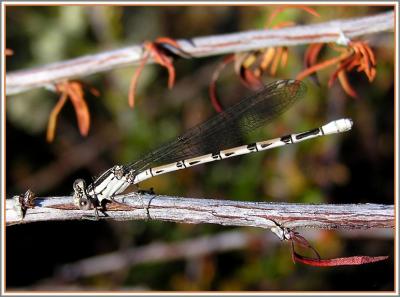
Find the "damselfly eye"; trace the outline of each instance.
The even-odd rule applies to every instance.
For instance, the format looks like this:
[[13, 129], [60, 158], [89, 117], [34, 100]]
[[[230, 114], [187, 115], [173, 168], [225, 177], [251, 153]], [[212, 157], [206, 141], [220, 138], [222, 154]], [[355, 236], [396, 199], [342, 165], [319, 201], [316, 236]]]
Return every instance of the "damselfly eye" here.
[[91, 205], [90, 201], [88, 199], [84, 198], [80, 198], [79, 201], [79, 208], [82, 210], [89, 210]]

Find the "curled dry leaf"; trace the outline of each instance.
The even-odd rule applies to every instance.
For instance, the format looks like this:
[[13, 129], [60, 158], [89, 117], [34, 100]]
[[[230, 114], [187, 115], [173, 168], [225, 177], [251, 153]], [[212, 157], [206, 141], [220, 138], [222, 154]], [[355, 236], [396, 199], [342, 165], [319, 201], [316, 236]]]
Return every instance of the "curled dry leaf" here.
[[221, 112], [223, 109], [216, 95], [216, 82], [221, 72], [225, 67], [227, 65], [235, 60], [235, 56], [236, 55], [232, 54], [231, 55], [225, 56], [222, 62], [218, 65], [213, 74], [211, 82], [209, 86], [209, 94], [211, 101], [212, 104], [214, 108], [217, 112]]
[[147, 52], [146, 52], [139, 66], [132, 77], [129, 89], [128, 99], [128, 103], [131, 108], [134, 108], [135, 102], [135, 97], [137, 85], [138, 78], [139, 78], [141, 73], [144, 68], [144, 67], [147, 62], [149, 57], [149, 53]]
[[[374, 257], [368, 256], [356, 256], [339, 258], [327, 259], [322, 259], [316, 249], [302, 236], [297, 232], [292, 231], [287, 229], [286, 232], [287, 235], [284, 239], [291, 242], [291, 253], [294, 264], [297, 262], [311, 266], [322, 267], [342, 266], [355, 265], [360, 265], [382, 261], [388, 259], [388, 256], [378, 256]], [[294, 245], [297, 244], [302, 247], [312, 250], [316, 257], [314, 258], [306, 257], [299, 254], [295, 250]]]
[[193, 57], [187, 52], [183, 50], [176, 40], [166, 37], [160, 37], [155, 40], [157, 44], [161, 45], [163, 49], [176, 56], [182, 58], [184, 58], [189, 59]]
[[80, 132], [82, 136], [87, 136], [90, 126], [90, 115], [88, 107], [84, 98], [84, 94], [82, 86], [79, 82], [73, 82], [69, 84], [69, 97], [74, 107]]
[[319, 63], [312, 66], [304, 70], [296, 76], [297, 81], [298, 80], [302, 80], [308, 76], [316, 72], [331, 66], [337, 64], [344, 59], [349, 56], [350, 56], [350, 53], [345, 53], [337, 57], [333, 58]]
[[339, 258], [327, 259], [317, 259], [305, 257], [298, 254], [295, 251], [293, 255], [295, 261], [304, 264], [311, 266], [322, 267], [345, 266], [349, 266], [362, 265], [382, 261], [388, 259], [388, 256], [378, 256], [374, 257], [368, 256], [356, 256]]
[[340, 53], [339, 56], [317, 63], [317, 57], [322, 47], [321, 44], [311, 45], [306, 52], [305, 61], [306, 69], [299, 73], [296, 78], [301, 80], [310, 75], [315, 75], [316, 72], [336, 64], [337, 68], [331, 75], [328, 84], [330, 88], [337, 78], [338, 79], [342, 87], [347, 94], [356, 99], [358, 96], [356, 92], [348, 81], [347, 74], [355, 69], [359, 72], [364, 72], [370, 82], [372, 82], [376, 75], [376, 61], [374, 53], [367, 43], [362, 41], [351, 41], [347, 47], [339, 47], [331, 45], [331, 48]]
[[[58, 116], [62, 108], [65, 104], [68, 98], [70, 99], [73, 105], [77, 119], [78, 125], [81, 135], [87, 136], [90, 126], [90, 115], [89, 110], [84, 97], [84, 92], [83, 90], [84, 84], [78, 81], [67, 81], [56, 84], [56, 89], [61, 95], [57, 103], [53, 109], [50, 114], [49, 119], [47, 130], [47, 134], [46, 138], [48, 142], [52, 142], [54, 140], [56, 127]], [[93, 95], [98, 96], [99, 92], [94, 88], [89, 88], [89, 90]]]
[[260, 65], [261, 70], [259, 69], [255, 70], [259, 77], [260, 76], [262, 75], [262, 70], [265, 71], [269, 66], [274, 58], [276, 50], [275, 48], [268, 48], [265, 52], [262, 58]]
[[[304, 65], [306, 69], [313, 67], [317, 62], [318, 56], [325, 44], [321, 43], [316, 43], [318, 44], [311, 44], [311, 45], [307, 47], [304, 58]], [[318, 85], [319, 85], [319, 81], [316, 73], [311, 73], [310, 78]]]
[[239, 77], [243, 85], [250, 89], [255, 90], [259, 89], [262, 85], [262, 82], [260, 78], [260, 72], [256, 69], [252, 69], [253, 64], [257, 63], [258, 55], [257, 51], [252, 52], [240, 54], [236, 54], [234, 58], [234, 68], [235, 72]]
[[291, 231], [290, 234], [291, 245], [292, 251], [292, 258], [295, 263], [295, 259], [294, 255], [295, 253], [294, 245], [295, 243], [305, 248], [309, 249], [313, 250], [312, 251], [315, 255], [317, 259], [321, 259], [320, 255], [319, 254], [315, 248], [302, 236], [297, 232]]
[[[228, 59], [234, 59], [235, 72], [239, 77], [242, 84], [248, 88], [255, 90], [259, 89], [262, 85], [261, 77], [264, 73], [268, 73], [271, 76], [275, 76], [278, 70], [279, 66], [284, 67], [287, 65], [288, 57], [288, 47], [283, 47], [271, 48], [272, 47], [258, 50], [244, 53], [239, 53], [234, 56], [232, 55], [227, 56], [229, 63], [232, 62]], [[213, 106], [217, 112], [222, 111], [216, 92], [216, 82], [223, 68], [228, 64], [226, 59], [224, 59], [214, 73], [209, 88], [209, 95]], [[289, 8], [301, 9], [315, 16], [319, 16], [319, 14], [313, 9], [306, 6], [292, 5], [285, 5], [274, 10], [268, 19], [266, 27], [271, 27], [272, 22], [278, 14]], [[281, 22], [281, 23], [272, 27], [273, 29], [277, 29], [294, 25], [294, 22]]]
[[[283, 47], [278, 47], [276, 53], [275, 57], [274, 58], [271, 66], [270, 73], [273, 76], [275, 76], [278, 68], [278, 66], [282, 56], [282, 51], [283, 53], [284, 49]], [[287, 52], [287, 47], [286, 50]]]
[[170, 90], [173, 86], [175, 81], [175, 69], [173, 65], [173, 58], [177, 56], [184, 58], [189, 58], [192, 56], [184, 51], [176, 41], [170, 38], [164, 37], [161, 37], [152, 42], [147, 41], [143, 43], [143, 47], [145, 52], [142, 60], [139, 66], [132, 77], [129, 90], [128, 101], [130, 107], [133, 108], [135, 104], [135, 96], [138, 80], [143, 69], [149, 58], [153, 58], [156, 63], [167, 69], [168, 73], [168, 87]]
[[55, 133], [58, 115], [65, 104], [67, 100], [68, 96], [68, 94], [66, 93], [62, 93], [57, 103], [54, 107], [50, 114], [48, 123], [47, 130], [46, 138], [48, 142], [52, 142], [53, 141], [55, 137]]
[[240, 70], [240, 79], [245, 86], [250, 89], [255, 90], [260, 89], [262, 86], [262, 82], [258, 76], [254, 74], [255, 73], [243, 67], [241, 67]]
[[[288, 47], [278, 47], [276, 48], [267, 48], [256, 51], [251, 52], [248, 54], [249, 56], [243, 63], [242, 67], [247, 70], [252, 72], [253, 76], [257, 77], [261, 77], [264, 73], [268, 72], [270, 76], [275, 76], [277, 72], [279, 64], [282, 68], [286, 66], [288, 58]], [[283, 22], [278, 25], [274, 26], [273, 29], [277, 29], [294, 25], [294, 22]], [[247, 81], [245, 77], [242, 77], [242, 81], [247, 82], [245, 83], [250, 84], [251, 82]], [[237, 72], [239, 75], [245, 71]], [[260, 85], [261, 83], [260, 79], [259, 81]], [[249, 74], [247, 77], [250, 77]]]
[[338, 75], [339, 80], [342, 87], [348, 95], [352, 97], [357, 99], [358, 97], [357, 93], [356, 92], [352, 87], [348, 80], [347, 75], [345, 72], [346, 71], [340, 71]]

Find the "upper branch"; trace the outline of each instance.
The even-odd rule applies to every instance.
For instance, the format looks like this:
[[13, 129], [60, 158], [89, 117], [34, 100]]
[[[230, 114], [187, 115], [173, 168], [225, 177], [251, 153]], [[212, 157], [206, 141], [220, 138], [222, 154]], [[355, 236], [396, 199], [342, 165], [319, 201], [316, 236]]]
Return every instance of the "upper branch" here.
[[[350, 38], [394, 29], [394, 10], [383, 13], [366, 17], [332, 21], [323, 23], [270, 30], [258, 30], [235, 33], [178, 40], [179, 47], [194, 58], [246, 51], [269, 47], [302, 45], [301, 44], [334, 42], [344, 35]], [[6, 77], [6, 95], [15, 94], [35, 88], [51, 86], [55, 83], [63, 80], [86, 76], [124, 66], [137, 64], [141, 62], [144, 56], [143, 45], [135, 45], [128, 47], [104, 52], [30, 69], [11, 72]]]
[[[252, 202], [175, 197], [152, 195], [139, 195], [135, 193], [128, 194], [115, 197], [119, 203], [112, 203], [107, 206], [106, 217], [101, 216], [100, 218], [119, 220], [157, 220], [196, 224], [207, 223], [234, 226], [250, 226], [264, 228], [269, 228], [280, 226], [289, 228], [308, 227], [331, 229], [341, 228], [346, 229], [394, 228], [394, 205], [364, 204], [312, 204]], [[84, 211], [79, 209], [72, 202], [72, 197], [53, 197], [45, 199], [41, 198], [34, 199], [35, 207], [27, 210], [26, 215], [22, 220], [14, 199], [8, 199], [6, 203], [6, 224], [9, 225], [39, 221], [64, 220], [78, 220], [86, 218], [94, 218], [94, 210]]]

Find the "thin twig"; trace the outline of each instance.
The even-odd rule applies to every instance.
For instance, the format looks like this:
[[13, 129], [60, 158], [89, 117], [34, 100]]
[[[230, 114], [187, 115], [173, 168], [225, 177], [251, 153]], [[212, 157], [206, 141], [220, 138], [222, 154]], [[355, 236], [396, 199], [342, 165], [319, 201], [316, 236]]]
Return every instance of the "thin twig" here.
[[[394, 12], [390, 11], [372, 16], [342, 20], [336, 20], [323, 23], [270, 30], [259, 30], [178, 40], [177, 42], [183, 51], [195, 58], [254, 50], [267, 47], [288, 46], [324, 42], [335, 42], [344, 35], [349, 38], [386, 31], [394, 30]], [[10, 95], [41, 87], [51, 87], [56, 83], [63, 80], [87, 76], [92, 74], [130, 65], [136, 65], [142, 61], [144, 53], [142, 44], [91, 55], [83, 56], [78, 58], [31, 69], [11, 72], [6, 77], [6, 94]], [[154, 62], [150, 58], [148, 62]]]
[[[250, 202], [190, 198], [150, 195], [140, 195], [136, 193], [130, 193], [115, 197], [116, 201], [121, 203], [111, 203], [107, 205], [107, 216], [100, 216], [101, 219], [126, 220], [156, 220], [196, 224], [207, 223], [231, 226], [248, 226], [264, 228], [270, 228], [278, 226], [283, 226], [289, 228], [308, 227], [330, 229], [357, 229], [380, 228], [394, 228], [394, 205], [368, 204], [306, 204], [284, 203]], [[6, 224], [9, 225], [39, 221], [94, 219], [94, 210], [84, 211], [73, 205], [71, 197], [52, 197], [50, 198], [36, 198], [34, 208], [28, 208], [23, 219], [16, 203], [16, 199], [8, 199], [6, 205]]]
[[247, 246], [256, 242], [266, 246], [269, 244], [280, 243], [280, 240], [270, 232], [257, 233], [243, 232], [236, 230], [224, 232], [214, 235], [208, 235], [176, 242], [154, 242], [144, 246], [129, 248], [124, 250], [87, 258], [76, 262], [64, 265], [58, 268], [54, 280], [63, 282], [68, 281], [72, 281], [84, 277], [90, 277], [95, 275], [113, 272], [141, 264], [192, 258], [220, 252], [242, 249]]

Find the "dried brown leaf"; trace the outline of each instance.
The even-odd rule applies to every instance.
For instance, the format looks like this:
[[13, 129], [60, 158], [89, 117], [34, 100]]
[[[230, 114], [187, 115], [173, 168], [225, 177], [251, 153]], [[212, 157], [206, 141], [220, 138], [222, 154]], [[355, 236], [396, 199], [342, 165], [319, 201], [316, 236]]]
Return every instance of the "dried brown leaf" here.
[[235, 56], [236, 55], [232, 54], [231, 55], [225, 56], [223, 60], [217, 67], [214, 72], [212, 76], [212, 79], [209, 86], [209, 95], [212, 105], [217, 112], [221, 112], [223, 109], [217, 97], [216, 90], [216, 83], [222, 71], [228, 64], [233, 62], [234, 60], [235, 62]]
[[90, 115], [88, 107], [84, 98], [84, 94], [82, 84], [78, 82], [70, 82], [68, 87], [69, 89], [69, 97], [73, 104], [80, 132], [82, 136], [87, 136], [90, 128]]
[[47, 128], [46, 138], [47, 142], [51, 142], [54, 140], [57, 123], [58, 116], [62, 108], [65, 104], [69, 95], [65, 92], [63, 92], [60, 97], [57, 103], [52, 110], [50, 114], [48, 123]]

